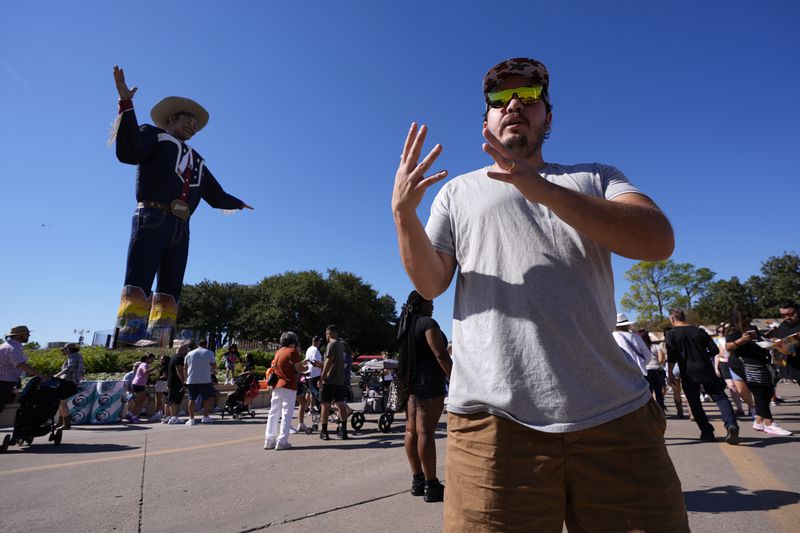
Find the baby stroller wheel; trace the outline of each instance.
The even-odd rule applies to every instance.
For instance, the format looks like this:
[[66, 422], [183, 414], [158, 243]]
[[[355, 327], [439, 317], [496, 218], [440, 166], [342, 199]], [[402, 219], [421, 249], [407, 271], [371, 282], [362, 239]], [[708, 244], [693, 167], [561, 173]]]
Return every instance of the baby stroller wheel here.
[[390, 413], [385, 413], [380, 416], [378, 424], [380, 432], [387, 433], [390, 431], [392, 422]]
[[232, 415], [231, 415], [234, 420], [237, 420], [238, 418], [238, 414], [234, 412]]
[[255, 411], [251, 411], [253, 410], [249, 411], [249, 414], [251, 418], [254, 418], [256, 415]]
[[10, 444], [11, 444], [11, 436], [8, 434], [6, 434], [3, 439], [2, 444], [0, 444], [0, 453], [6, 453]]
[[58, 429], [55, 433], [53, 441], [55, 446], [59, 446], [61, 443], [63, 434], [62, 433], [62, 429]]
[[359, 431], [363, 427], [365, 420], [365, 415], [361, 412], [354, 412], [351, 417], [351, 425], [355, 431]]
[[312, 424], [311, 428], [312, 430], [312, 432], [317, 432], [319, 428], [317, 424]]
[[314, 430], [313, 428], [314, 426], [310, 427], [306, 427], [305, 432], [306, 435], [310, 435], [312, 434]]

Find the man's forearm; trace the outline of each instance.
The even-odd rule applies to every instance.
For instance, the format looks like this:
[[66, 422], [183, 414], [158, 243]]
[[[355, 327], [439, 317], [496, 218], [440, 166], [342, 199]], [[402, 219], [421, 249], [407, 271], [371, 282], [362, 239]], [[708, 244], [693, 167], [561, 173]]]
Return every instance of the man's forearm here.
[[28, 364], [23, 362], [15, 366], [19, 369], [25, 372], [26, 374], [34, 376], [44, 377], [45, 375], [39, 372]]
[[453, 258], [452, 265], [448, 265], [434, 248], [418, 217], [415, 213], [395, 213], [394, 218], [397, 231], [398, 243], [401, 260], [408, 275], [416, 290], [426, 299], [434, 299], [445, 291], [449, 285], [454, 271], [455, 259]]
[[[535, 192], [539, 202], [547, 206], [562, 220], [590, 239], [612, 252], [627, 258], [649, 261], [667, 260], [674, 248], [674, 236], [672, 228], [667, 218], [654, 203], [644, 196], [634, 193], [627, 193], [612, 201], [588, 195], [547, 182], [544, 189]], [[521, 189], [526, 198], [532, 198]]]

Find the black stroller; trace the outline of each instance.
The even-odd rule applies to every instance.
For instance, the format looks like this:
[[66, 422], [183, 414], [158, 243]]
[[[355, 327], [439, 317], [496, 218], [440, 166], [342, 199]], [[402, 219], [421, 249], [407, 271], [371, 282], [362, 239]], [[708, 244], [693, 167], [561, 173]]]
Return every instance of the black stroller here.
[[254, 372], [245, 372], [233, 379], [236, 385], [235, 391], [229, 394], [225, 405], [220, 413], [223, 419], [226, 413], [231, 415], [234, 420], [248, 414], [252, 419], [257, 414], [247, 406], [244, 402], [248, 393], [252, 390], [258, 388], [258, 378]]
[[12, 435], [6, 434], [0, 447], [0, 453], [5, 453], [11, 444], [22, 446], [24, 444], [30, 446], [35, 438], [49, 434], [48, 439], [57, 446], [62, 442], [62, 430], [54, 428], [54, 419], [58, 411], [60, 400], [68, 398], [77, 392], [77, 388], [73, 382], [56, 378], [50, 380], [44, 383], [38, 377], [34, 377], [27, 383], [19, 397], [19, 407], [16, 413]]
[[386, 403], [387, 395], [384, 389], [385, 383], [383, 379], [384, 372], [388, 370], [395, 370], [397, 366], [397, 360], [388, 359], [369, 361], [363, 364], [360, 369], [361, 376], [360, 385], [362, 392], [363, 410], [353, 412], [351, 424], [355, 430], [359, 431], [366, 421], [364, 414], [380, 414], [378, 421], [378, 427], [381, 432], [385, 433], [389, 432], [394, 421], [395, 413], [389, 409]]

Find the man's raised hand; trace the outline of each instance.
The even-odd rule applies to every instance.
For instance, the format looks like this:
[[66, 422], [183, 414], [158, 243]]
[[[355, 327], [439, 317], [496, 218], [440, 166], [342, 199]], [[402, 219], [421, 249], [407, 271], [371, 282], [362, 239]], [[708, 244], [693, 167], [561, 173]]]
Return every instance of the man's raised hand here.
[[138, 87], [134, 87], [131, 89], [129, 89], [126, 83], [123, 69], [115, 65], [114, 68], [114, 77], [116, 85], [119, 95], [119, 99], [123, 101], [132, 99], [135, 93], [138, 89]]
[[396, 214], [409, 211], [414, 212], [421, 202], [427, 187], [441, 180], [447, 176], [447, 171], [443, 170], [427, 177], [423, 174], [431, 167], [442, 151], [441, 145], [437, 144], [429, 153], [422, 162], [418, 162], [428, 129], [424, 124], [418, 128], [416, 123], [412, 123], [402, 152], [400, 164], [396, 173], [395, 181], [392, 198], [392, 211]]

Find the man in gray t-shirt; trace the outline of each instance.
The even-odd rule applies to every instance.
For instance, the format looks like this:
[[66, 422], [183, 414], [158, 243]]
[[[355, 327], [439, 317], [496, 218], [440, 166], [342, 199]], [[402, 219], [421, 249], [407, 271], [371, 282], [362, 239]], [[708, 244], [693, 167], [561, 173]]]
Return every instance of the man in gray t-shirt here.
[[185, 357], [184, 364], [187, 378], [186, 383], [189, 395], [188, 407], [189, 415], [186, 425], [192, 426], [196, 424], [195, 415], [195, 401], [200, 397], [203, 407], [202, 423], [212, 423], [210, 412], [215, 402], [217, 392], [212, 383], [212, 375], [217, 369], [216, 360], [214, 352], [208, 349], [206, 340], [201, 340], [198, 344], [198, 348], [189, 352]]
[[[453, 327], [454, 361], [449, 391], [445, 531], [480, 530], [502, 523], [501, 529], [558, 529], [565, 520], [580, 529], [688, 530], [679, 482], [663, 443], [663, 412], [651, 404], [647, 383], [621, 353], [610, 333], [616, 320], [610, 253], [651, 262], [669, 257], [675, 244], [670, 224], [654, 202], [636, 189], [617, 168], [599, 163], [568, 165], [544, 161], [541, 146], [549, 134], [552, 117], [547, 69], [538, 61], [519, 57], [497, 64], [484, 77], [485, 116], [483, 148], [494, 164], [460, 176], [445, 184], [435, 197], [426, 228], [415, 213], [428, 186], [446, 177], [446, 171], [424, 176], [443, 149], [438, 145], [418, 164], [427, 130], [412, 123], [396, 176], [392, 204], [402, 261], [418, 293], [431, 300], [446, 290], [457, 271]], [[627, 474], [625, 448], [646, 448], [659, 472], [656, 494], [636, 494], [637, 480]], [[553, 513], [541, 511], [551, 499]], [[609, 492], [608, 483], [621, 488]]]

